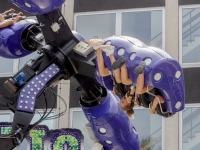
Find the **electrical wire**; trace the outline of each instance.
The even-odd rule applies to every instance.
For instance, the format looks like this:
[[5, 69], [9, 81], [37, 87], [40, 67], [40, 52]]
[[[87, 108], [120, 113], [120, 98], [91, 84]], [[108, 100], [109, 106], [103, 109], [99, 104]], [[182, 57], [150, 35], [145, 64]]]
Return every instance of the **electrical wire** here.
[[[43, 115], [38, 121], [34, 123], [32, 127], [26, 132], [28, 132], [37, 126], [38, 124], [42, 122], [42, 120], [45, 116], [47, 112], [48, 106], [48, 104], [46, 98], [45, 99], [46, 109]], [[44, 97], [46, 97], [45, 90], [43, 94], [44, 94]]]
[[[40, 112], [36, 110], [36, 111], [40, 116], [41, 118], [42, 116]], [[43, 110], [44, 110], [44, 109], [43, 108]]]
[[[55, 105], [56, 100], [54, 100], [54, 103], [53, 106], [50, 111], [47, 113], [47, 109], [48, 109], [48, 103], [47, 103], [47, 98], [46, 98], [46, 95], [44, 91], [45, 104], [46, 103], [46, 109], [43, 115], [36, 123], [35, 122], [33, 126], [28, 130], [28, 132], [37, 126], [38, 124], [47, 119], [46, 118], [48, 118], [49, 114], [52, 112]], [[47, 114], [46, 114], [47, 113]]]
[[[45, 120], [51, 120], [59, 118], [65, 114], [67, 110], [67, 105], [66, 101], [51, 88], [49, 86], [50, 91], [54, 94], [54, 103], [50, 111], [47, 114], [48, 106], [48, 102], [46, 97], [46, 93], [44, 91], [45, 102], [46, 108], [44, 113], [42, 117], [41, 114], [37, 111], [39, 113], [40, 117], [40, 119], [36, 122], [33, 124], [33, 126], [27, 131], [30, 132], [30, 130], [34, 129], [38, 124]], [[48, 117], [49, 115], [52, 111], [55, 105], [56, 100], [56, 96], [60, 98], [64, 104], [65, 106], [65, 110], [62, 112], [56, 115]], [[0, 138], [17, 138], [12, 136], [16, 135], [16, 133], [17, 132], [13, 133], [9, 135], [0, 134]]]
[[64, 104], [65, 106], [65, 110], [62, 112], [56, 115], [48, 117], [45, 119], [43, 120], [51, 120], [56, 119], [62, 116], [66, 113], [67, 109], [67, 104], [65, 100], [59, 95], [54, 91], [53, 90], [52, 88], [49, 88], [53, 94], [60, 98]]
[[6, 134], [0, 134], [0, 139], [4, 138], [4, 139], [8, 138], [7, 139], [15, 138], [17, 137], [12, 137], [21, 131], [21, 128], [19, 128], [19, 129], [14, 132], [15, 133], [8, 134], [4, 135]]
[[[45, 118], [49, 118], [47, 116], [52, 112], [55, 105], [56, 100], [54, 98], [54, 103], [51, 109], [48, 113], [42, 120], [42, 121], [45, 120], [47, 119]], [[45, 94], [45, 98], [46, 100], [46, 96]]]

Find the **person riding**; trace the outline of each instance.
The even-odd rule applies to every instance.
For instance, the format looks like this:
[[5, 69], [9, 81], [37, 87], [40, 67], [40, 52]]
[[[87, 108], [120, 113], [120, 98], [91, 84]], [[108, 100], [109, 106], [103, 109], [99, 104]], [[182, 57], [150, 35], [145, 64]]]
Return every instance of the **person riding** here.
[[99, 69], [99, 72], [102, 77], [109, 76], [111, 75], [112, 79], [113, 79], [114, 87], [113, 93], [119, 97], [120, 99], [120, 108], [124, 110], [130, 118], [133, 118], [134, 110], [133, 111], [134, 103], [132, 100], [132, 97], [134, 97], [135, 89], [132, 87], [134, 87], [134, 83], [130, 80], [132, 79], [127, 80], [128, 76], [128, 74], [124, 74], [123, 70], [127, 68], [126, 67], [124, 64], [121, 68], [121, 72], [119, 68], [114, 70], [113, 69], [114, 75], [111, 72], [104, 64], [104, 59], [102, 54], [102, 50], [105, 51], [107, 56], [109, 56], [110, 60], [113, 65], [116, 61], [114, 56], [113, 53], [109, 53], [109, 51], [114, 51], [115, 47], [114, 46], [106, 45], [102, 45], [104, 42], [104, 40], [100, 39], [92, 39], [88, 41], [88, 45], [93, 46], [97, 53], [97, 61]]
[[[117, 94], [120, 98], [120, 107], [130, 116], [129, 110], [132, 113], [129, 106], [133, 106], [132, 109], [134, 105], [139, 106], [143, 106], [147, 108], [150, 108], [150, 114], [154, 114], [156, 113], [164, 117], [173, 116], [173, 114], [167, 112], [165, 105], [165, 102], [159, 90], [153, 87], [150, 87], [146, 85], [144, 85], [144, 70], [146, 65], [145, 61], [140, 62], [139, 66], [135, 68], [134, 73], [138, 76], [137, 81], [137, 85], [136, 89], [134, 88], [133, 87], [134, 83], [128, 76], [128, 71], [125, 64], [126, 60], [126, 56], [122, 56], [117, 60], [115, 60], [113, 53], [114, 53], [115, 47], [110, 45], [102, 45], [104, 41], [101, 39], [93, 39], [88, 42], [89, 43], [95, 43], [96, 40], [99, 46], [96, 50], [97, 52], [97, 59], [99, 70], [101, 76], [106, 76], [111, 75], [109, 69], [105, 67], [101, 49], [103, 50], [110, 59], [112, 64], [112, 69], [114, 73], [116, 82], [115, 85], [117, 85], [115, 90], [115, 88], [114, 87], [114, 92], [117, 88], [118, 94]], [[131, 87], [133, 88], [130, 90], [124, 90], [128, 88], [125, 87]], [[119, 96], [124, 95], [123, 98]], [[147, 94], [148, 98], [145, 98]], [[89, 44], [92, 45], [94, 44]]]
[[[134, 73], [136, 75], [138, 75], [137, 81], [137, 85], [135, 93], [135, 105], [140, 106], [142, 105], [143, 106], [146, 108], [150, 108], [150, 114], [154, 114], [156, 113], [164, 117], [171, 117], [174, 115], [172, 114], [167, 112], [164, 99], [160, 91], [156, 88], [145, 85], [144, 84], [144, 72], [146, 64], [145, 61], [141, 61], [139, 65], [135, 68]], [[118, 64], [111, 68], [118, 68], [125, 64], [126, 58], [125, 56], [121, 56], [116, 62], [118, 62]], [[122, 70], [128, 74], [128, 70], [126, 69], [127, 70]], [[147, 94], [148, 100], [146, 97]], [[146, 92], [146, 96], [145, 94]]]
[[15, 12], [15, 10], [11, 8], [10, 10], [3, 12], [5, 13], [0, 14], [0, 29], [3, 28], [10, 26], [14, 24], [18, 21], [22, 19], [22, 17], [23, 13], [21, 12], [19, 12], [16, 16], [11, 18], [12, 19], [5, 19], [4, 17], [5, 15], [9, 15], [11, 13]]

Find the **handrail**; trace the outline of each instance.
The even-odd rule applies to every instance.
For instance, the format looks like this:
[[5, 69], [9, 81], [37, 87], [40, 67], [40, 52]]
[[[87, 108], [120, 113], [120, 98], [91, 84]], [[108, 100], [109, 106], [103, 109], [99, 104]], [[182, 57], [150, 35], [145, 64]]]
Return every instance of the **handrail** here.
[[[193, 122], [192, 121], [195, 116], [196, 118], [196, 114], [197, 116], [200, 112], [200, 109], [195, 110], [193, 113], [192, 113], [186, 117], [183, 121], [183, 124], [185, 124], [190, 121], [191, 125], [189, 126], [192, 126], [188, 129], [190, 130], [188, 130], [184, 133], [183, 134], [184, 137], [187, 133], [191, 132], [191, 138], [192, 136], [192, 132], [194, 129], [195, 128], [200, 125], [200, 123], [199, 123], [194, 126], [193, 127]], [[187, 110], [191, 110], [191, 112], [193, 111], [190, 109]]]
[[146, 145], [145, 147], [141, 148], [141, 150], [147, 150], [152, 146], [159, 142], [162, 138], [162, 136], [160, 136], [154, 140]]
[[185, 109], [182, 111], [185, 112], [191, 109], [189, 108]]
[[183, 19], [185, 17], [189, 14], [195, 10], [194, 8], [193, 10], [192, 10], [182, 17]]
[[188, 122], [194, 118], [194, 117], [200, 113], [200, 109], [198, 109], [184, 119], [183, 120], [183, 124], [187, 123]]
[[183, 28], [190, 24], [192, 23], [190, 22], [192, 22], [198, 18], [199, 18], [200, 14], [200, 12], [193, 17], [187, 21], [182, 25]]
[[149, 136], [151, 136], [157, 132], [162, 129], [162, 127], [160, 128], [154, 132]]
[[158, 36], [162, 34], [162, 30], [161, 32], [152, 38], [151, 41], [158, 37]]
[[[183, 33], [183, 39], [184, 39], [193, 33], [200, 28], [200, 21], [194, 25], [191, 29], [189, 29]], [[187, 32], [190, 32], [187, 35], [184, 35], [184, 34], [186, 34]], [[194, 28], [196, 28], [195, 30]], [[198, 27], [195, 27], [198, 26]], [[193, 30], [194, 29], [194, 30]]]
[[200, 123], [198, 123], [198, 124], [194, 126], [194, 127], [183, 134], [183, 136], [190, 132], [191, 130], [195, 128], [199, 125], [200, 125]]
[[[182, 24], [182, 28], [184, 28], [189, 25], [190, 25], [189, 29], [187, 31], [183, 33], [184, 37], [183, 35], [183, 39], [184, 39], [189, 36], [190, 36], [190, 41], [192, 41], [192, 33], [196, 31], [196, 30], [200, 28], [199, 26], [198, 28], [198, 23], [196, 24], [192, 27], [192, 24], [191, 23], [200, 17], [200, 12], [196, 14], [196, 15], [192, 17], [191, 14], [194, 10], [197, 10], [195, 9], [192, 10], [182, 17], [183, 18], [187, 16], [188, 15], [190, 15], [188, 20], [184, 23]], [[185, 33], [187, 35], [184, 35]]]
[[152, 46], [156, 47], [160, 47], [158, 46], [162, 44], [162, 39], [160, 40]]

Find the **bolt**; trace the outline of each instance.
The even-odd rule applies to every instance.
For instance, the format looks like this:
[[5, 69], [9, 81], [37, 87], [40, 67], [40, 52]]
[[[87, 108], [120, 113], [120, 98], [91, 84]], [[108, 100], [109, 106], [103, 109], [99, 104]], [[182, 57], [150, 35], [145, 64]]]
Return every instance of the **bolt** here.
[[10, 103], [10, 105], [14, 105], [14, 101], [12, 100], [8, 103]]

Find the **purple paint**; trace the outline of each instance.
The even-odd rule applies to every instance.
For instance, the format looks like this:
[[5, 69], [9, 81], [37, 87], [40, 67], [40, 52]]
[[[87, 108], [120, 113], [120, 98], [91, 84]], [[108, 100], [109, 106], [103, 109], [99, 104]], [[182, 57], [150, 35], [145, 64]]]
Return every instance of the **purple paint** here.
[[44, 1], [38, 0], [9, 0], [13, 3], [25, 11], [26, 11], [33, 14], [37, 14], [41, 15], [42, 14], [46, 14], [53, 11], [53, 10], [57, 9], [62, 6], [62, 4], [66, 1], [64, 0], [42, 0]]
[[19, 111], [23, 111], [27, 112], [34, 113], [35, 109], [35, 105], [37, 98], [37, 97], [45, 88], [47, 84], [52, 78], [58, 74], [60, 70], [59, 66], [54, 63], [48, 67], [41, 73], [38, 75], [37, 75], [32, 79], [21, 89], [18, 100], [17, 110]]
[[30, 54], [34, 52], [32, 51], [26, 50], [22, 45], [21, 41], [22, 35], [22, 33], [31, 23], [26, 20], [22, 20], [22, 21], [15, 23], [15, 24], [5, 28], [0, 29], [0, 56], [6, 58], [12, 58], [10, 59], [20, 58]]
[[81, 138], [78, 132], [64, 131], [60, 131], [62, 132], [50, 133], [51, 139], [50, 143], [51, 141], [51, 149], [53, 149], [53, 145], [57, 138], [58, 137], [64, 135], [69, 135], [73, 136], [78, 140], [79, 144], [79, 149], [81, 150]]
[[[179, 63], [170, 55], [165, 51], [155, 47], [149, 47], [135, 38], [124, 36], [118, 37], [114, 36], [112, 37], [106, 38], [104, 44], [110, 43], [110, 45], [115, 46], [114, 56], [116, 60], [117, 59], [122, 56], [125, 56], [127, 59], [126, 63], [125, 63], [128, 70], [128, 76], [133, 82], [137, 83], [137, 78], [138, 76], [134, 74], [134, 69], [138, 66], [140, 62], [149, 59], [150, 63], [146, 65], [144, 72], [145, 80], [145, 85], [151, 86], [157, 88], [161, 92], [163, 97], [165, 101], [166, 109], [171, 113], [175, 113], [180, 111], [184, 109], [185, 99], [185, 86], [183, 72], [181, 67]], [[103, 80], [96, 75], [96, 79], [105, 87], [110, 90], [113, 85], [112, 79]], [[108, 67], [112, 72], [111, 63], [109, 57], [103, 52], [104, 62], [106, 67]], [[155, 76], [157, 73], [161, 73], [161, 79], [157, 81], [155, 80]], [[175, 77], [176, 71], [180, 71], [181, 76], [178, 78]], [[176, 108], [176, 105], [179, 101], [182, 105], [178, 108]], [[96, 69], [98, 71], [98, 64]]]

